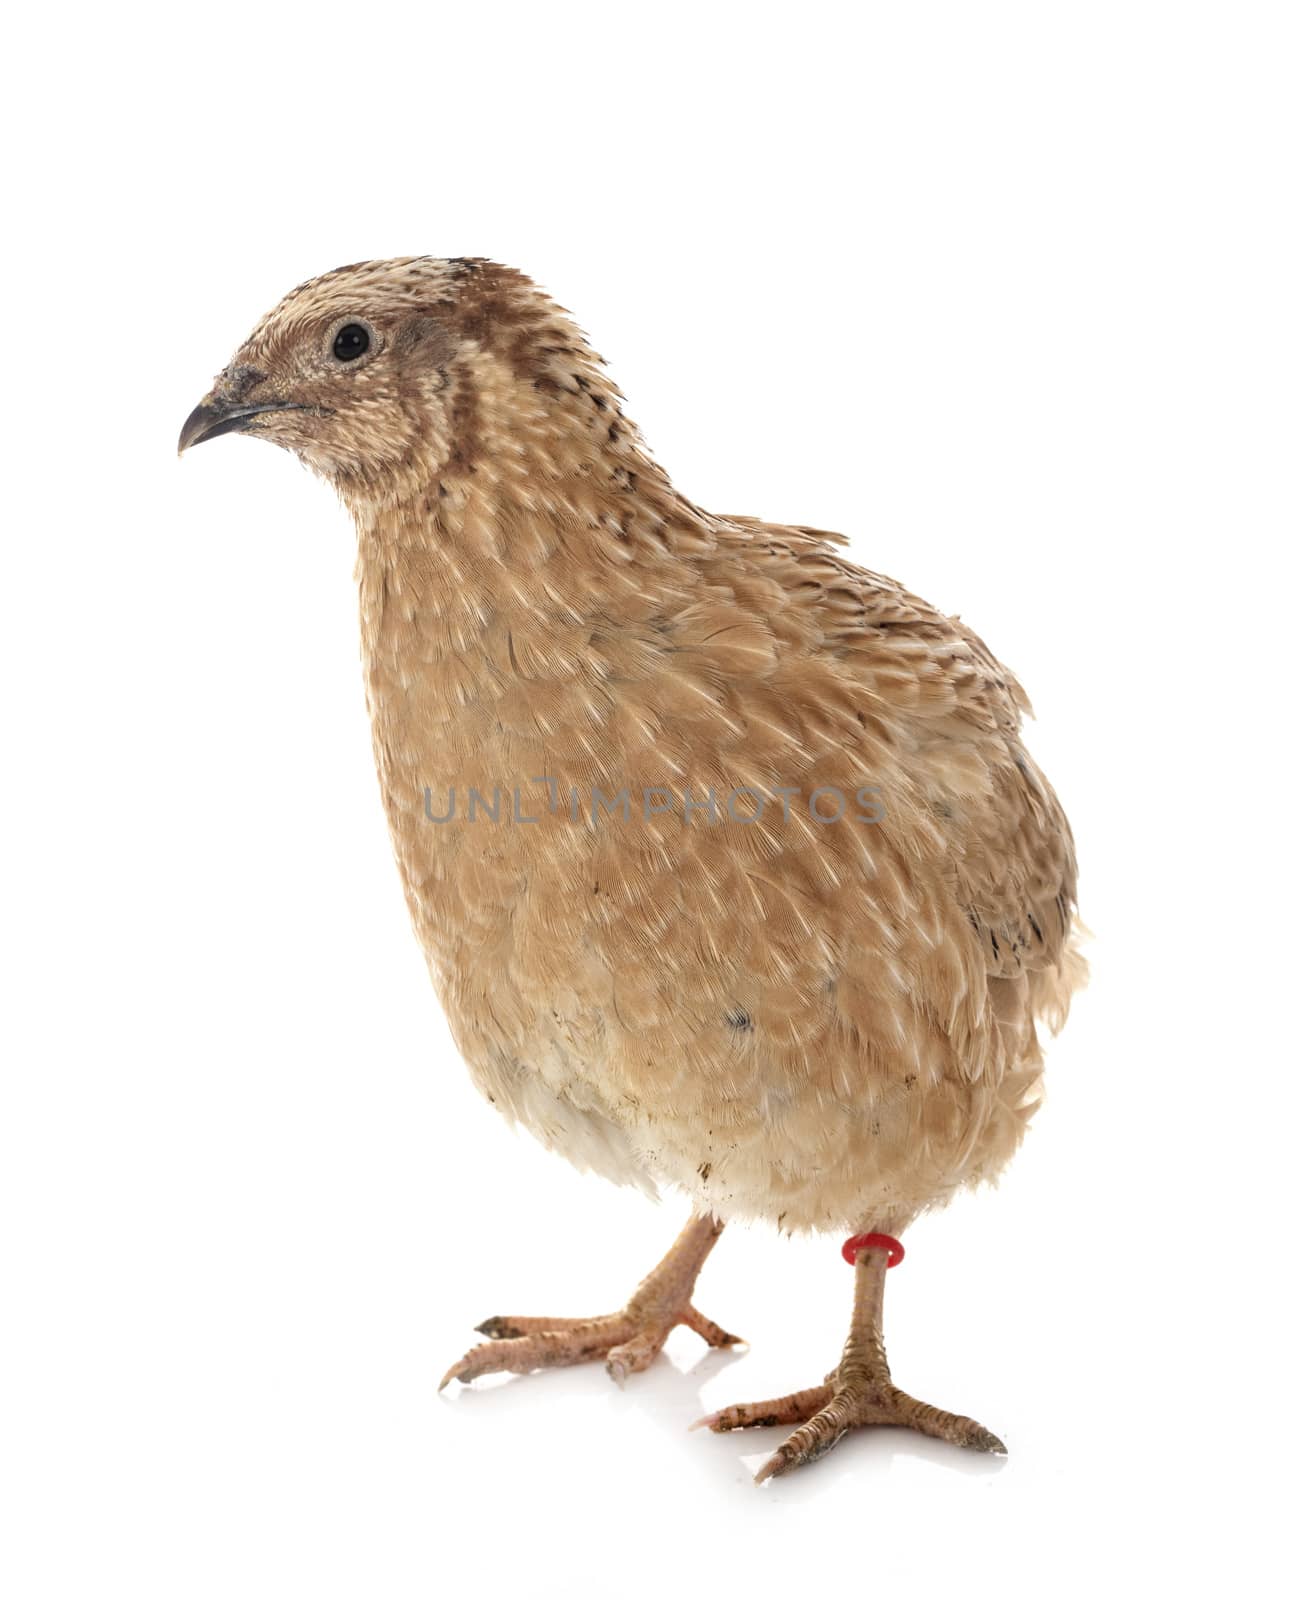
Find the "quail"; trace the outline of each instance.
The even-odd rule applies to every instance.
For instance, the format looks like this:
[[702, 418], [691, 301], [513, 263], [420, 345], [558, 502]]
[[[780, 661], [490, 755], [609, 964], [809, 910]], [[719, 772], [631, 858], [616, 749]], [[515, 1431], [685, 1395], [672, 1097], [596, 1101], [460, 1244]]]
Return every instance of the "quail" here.
[[1041, 1031], [1057, 1029], [1085, 972], [1077, 931], [1073, 837], [1055, 795], [1022, 743], [1023, 689], [969, 626], [847, 558], [839, 535], [703, 511], [675, 489], [624, 412], [620, 394], [571, 318], [523, 273], [485, 260], [412, 257], [344, 266], [295, 288], [256, 327], [183, 426], [180, 449], [235, 431], [286, 447], [335, 488], [356, 521], [363, 668], [381, 791], [414, 928], [470, 1078], [497, 1109], [579, 1167], [617, 1182], [689, 1196], [692, 1220], [619, 1312], [591, 1318], [493, 1316], [444, 1381], [600, 1359], [617, 1378], [646, 1368], [679, 1323], [717, 1347], [734, 1341], [692, 1303], [697, 1273], [729, 1220], [758, 1219], [785, 1231], [844, 1232], [855, 1283], [851, 1331], [839, 1362], [820, 1384], [702, 1418], [711, 1429], [790, 1425], [760, 1479], [816, 1459], [854, 1425], [898, 1424], [980, 1451], [1004, 1448], [980, 1423], [918, 1401], [893, 1384], [881, 1332], [884, 1280], [911, 1220], [1001, 1171], [1016, 1149], [1041, 1093]]

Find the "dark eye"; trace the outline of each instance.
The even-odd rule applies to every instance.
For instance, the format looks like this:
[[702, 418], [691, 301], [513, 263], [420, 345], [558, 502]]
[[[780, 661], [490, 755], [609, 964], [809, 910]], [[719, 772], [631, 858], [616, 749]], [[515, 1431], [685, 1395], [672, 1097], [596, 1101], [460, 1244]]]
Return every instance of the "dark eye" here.
[[341, 328], [335, 336], [333, 344], [333, 353], [336, 359], [345, 362], [356, 360], [366, 353], [370, 344], [370, 334], [364, 326], [356, 323], [350, 323]]

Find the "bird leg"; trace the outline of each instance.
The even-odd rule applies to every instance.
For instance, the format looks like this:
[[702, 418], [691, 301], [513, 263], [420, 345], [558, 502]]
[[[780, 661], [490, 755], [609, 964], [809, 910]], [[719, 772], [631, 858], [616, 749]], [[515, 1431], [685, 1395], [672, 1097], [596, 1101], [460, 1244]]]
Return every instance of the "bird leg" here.
[[729, 1406], [692, 1424], [719, 1432], [750, 1427], [798, 1424], [794, 1431], [756, 1473], [756, 1483], [815, 1460], [832, 1449], [852, 1426], [899, 1425], [970, 1449], [1005, 1454], [1003, 1442], [973, 1419], [941, 1410], [917, 1400], [894, 1385], [887, 1362], [882, 1331], [882, 1311], [888, 1251], [878, 1248], [861, 1249], [856, 1258], [854, 1307], [851, 1328], [839, 1365], [821, 1385], [767, 1402]]
[[673, 1328], [681, 1323], [699, 1334], [713, 1348], [739, 1342], [691, 1305], [691, 1296], [699, 1271], [725, 1225], [711, 1216], [694, 1215], [661, 1262], [643, 1279], [622, 1311], [589, 1319], [494, 1316], [476, 1328], [489, 1340], [473, 1348], [447, 1371], [440, 1384], [440, 1390], [455, 1378], [466, 1384], [480, 1376], [496, 1372], [527, 1373], [550, 1366], [568, 1365], [605, 1358], [608, 1373], [618, 1381], [649, 1366]]

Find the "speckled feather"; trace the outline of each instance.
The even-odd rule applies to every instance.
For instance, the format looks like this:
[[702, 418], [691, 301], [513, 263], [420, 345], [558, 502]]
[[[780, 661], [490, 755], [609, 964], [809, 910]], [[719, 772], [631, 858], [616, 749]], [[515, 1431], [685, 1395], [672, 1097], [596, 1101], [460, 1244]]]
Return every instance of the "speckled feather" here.
[[[335, 485], [356, 519], [364, 669], [381, 787], [413, 922], [456, 1040], [477, 1085], [500, 1109], [574, 1162], [621, 1182], [676, 1185], [722, 1218], [765, 1218], [787, 1229], [902, 1228], [912, 1216], [1004, 1167], [1039, 1099], [1042, 1067], [1036, 1019], [1057, 1027], [1085, 970], [1074, 940], [1075, 864], [1070, 830], [1052, 790], [1021, 744], [1022, 688], [972, 631], [894, 583], [847, 561], [837, 535], [705, 513], [676, 492], [622, 412], [619, 394], [571, 320], [522, 274], [485, 262], [415, 258], [346, 267], [294, 290], [256, 329], [213, 390], [313, 407], [262, 414], [248, 428], [289, 447]], [[800, 799], [749, 824], [675, 812], [645, 818], [639, 798], [651, 786], [723, 799], [732, 789], [879, 790], [883, 820], [817, 822]], [[329, 360], [331, 332], [345, 319], [363, 320], [374, 336], [367, 359], [347, 368]], [[463, 817], [469, 789], [505, 794], [500, 822]], [[589, 796], [628, 789], [631, 814], [590, 813]], [[451, 823], [428, 820], [426, 789], [440, 815], [452, 789], [462, 808]], [[511, 820], [513, 788], [536, 823]], [[562, 803], [547, 810], [546, 774]]]

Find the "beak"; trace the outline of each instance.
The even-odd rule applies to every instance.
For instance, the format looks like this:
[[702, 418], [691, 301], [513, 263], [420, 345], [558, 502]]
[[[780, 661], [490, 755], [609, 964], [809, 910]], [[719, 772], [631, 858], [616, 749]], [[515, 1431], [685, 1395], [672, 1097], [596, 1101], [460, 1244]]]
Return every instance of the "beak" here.
[[290, 402], [275, 402], [251, 405], [215, 400], [211, 396], [192, 411], [182, 428], [178, 444], [178, 455], [194, 445], [231, 432], [243, 431], [250, 418], [270, 412], [289, 410], [310, 410], [314, 408]]

